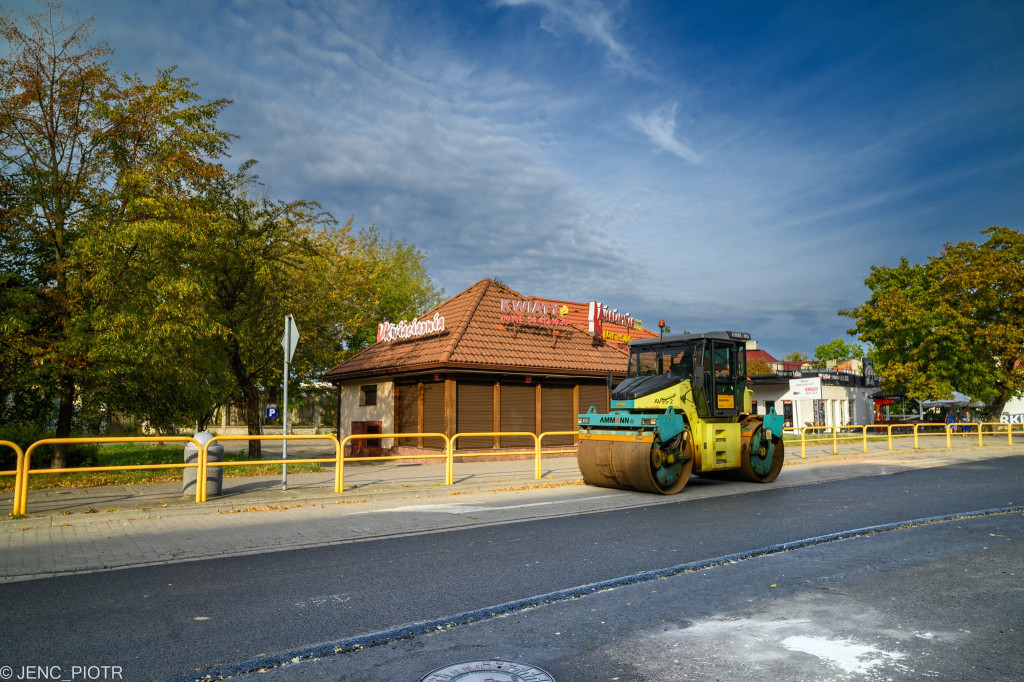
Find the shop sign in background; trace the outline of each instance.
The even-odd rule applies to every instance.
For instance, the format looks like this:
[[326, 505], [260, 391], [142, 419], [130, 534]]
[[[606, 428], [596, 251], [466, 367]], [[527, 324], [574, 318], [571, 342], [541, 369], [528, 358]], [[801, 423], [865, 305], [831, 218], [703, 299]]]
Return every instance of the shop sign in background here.
[[790, 379], [789, 382], [790, 389], [793, 399], [799, 400], [804, 399], [822, 399], [821, 381], [820, 377], [810, 378]]

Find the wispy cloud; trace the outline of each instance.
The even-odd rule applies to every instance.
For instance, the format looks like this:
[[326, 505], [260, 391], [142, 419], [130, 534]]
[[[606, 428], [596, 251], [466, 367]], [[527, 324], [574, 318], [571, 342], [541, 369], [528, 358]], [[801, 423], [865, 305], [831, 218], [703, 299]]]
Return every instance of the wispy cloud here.
[[[744, 23], [712, 7], [587, 0], [492, 0], [488, 3], [381, 3], [259, 0], [231, 3], [76, 0], [85, 16], [101, 9], [96, 38], [111, 40], [119, 67], [149, 75], [172, 63], [199, 83], [204, 96], [234, 99], [220, 123], [238, 136], [229, 164], [253, 157], [277, 198], [316, 198], [337, 216], [408, 239], [428, 255], [431, 277], [452, 294], [485, 276], [496, 276], [526, 294], [605, 300], [646, 319], [669, 318], [674, 329], [744, 328], [778, 353], [811, 349], [846, 330], [850, 322], [835, 315], [865, 300], [863, 280], [872, 264], [890, 264], [902, 254], [918, 262], [949, 241], [973, 238], [990, 223], [1020, 227], [1024, 147], [1019, 119], [1024, 93], [1011, 66], [1020, 62], [1024, 48], [1012, 39], [1024, 21], [1020, 11], [948, 10], [922, 21], [905, 8], [808, 12], [805, 7], [765, 5], [757, 20]], [[965, 18], [976, 24], [963, 41]], [[17, 7], [35, 0], [9, 0]]]
[[615, 67], [635, 75], [642, 75], [643, 71], [626, 44], [616, 37], [614, 14], [601, 3], [594, 0], [496, 0], [496, 6], [536, 6], [541, 8], [544, 13], [540, 27], [554, 35], [559, 35], [567, 29], [580, 34], [588, 41], [603, 48], [610, 63]]
[[670, 152], [694, 164], [699, 164], [702, 159], [690, 146], [676, 137], [676, 123], [677, 105], [673, 104], [669, 106], [664, 106], [646, 115], [632, 114], [629, 119], [634, 126], [643, 133], [655, 144], [658, 149]]

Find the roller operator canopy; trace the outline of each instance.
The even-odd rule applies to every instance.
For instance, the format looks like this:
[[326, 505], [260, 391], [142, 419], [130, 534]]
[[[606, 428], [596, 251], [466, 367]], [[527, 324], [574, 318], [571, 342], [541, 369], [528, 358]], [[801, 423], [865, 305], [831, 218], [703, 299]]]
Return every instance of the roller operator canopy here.
[[751, 338], [749, 333], [730, 331], [716, 331], [694, 334], [669, 334], [661, 338], [638, 339], [629, 343], [629, 347], [657, 345], [667, 343], [693, 341], [707, 339], [725, 340], [743, 344]]

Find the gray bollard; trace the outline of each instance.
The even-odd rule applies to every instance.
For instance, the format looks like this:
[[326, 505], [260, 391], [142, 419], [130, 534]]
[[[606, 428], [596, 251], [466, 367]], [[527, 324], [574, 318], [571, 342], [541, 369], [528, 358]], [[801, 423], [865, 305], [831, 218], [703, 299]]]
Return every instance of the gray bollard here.
[[[222, 486], [223, 467], [209, 467], [207, 471], [207, 496], [220, 495]], [[183, 473], [183, 497], [196, 497], [197, 468], [184, 468]], [[214, 443], [208, 447], [208, 462], [223, 462], [224, 447], [219, 443]], [[194, 443], [186, 443], [184, 450], [184, 463], [196, 463], [198, 459], [198, 451]], [[195, 440], [204, 445], [215, 436], [208, 432], [200, 432], [193, 435]]]

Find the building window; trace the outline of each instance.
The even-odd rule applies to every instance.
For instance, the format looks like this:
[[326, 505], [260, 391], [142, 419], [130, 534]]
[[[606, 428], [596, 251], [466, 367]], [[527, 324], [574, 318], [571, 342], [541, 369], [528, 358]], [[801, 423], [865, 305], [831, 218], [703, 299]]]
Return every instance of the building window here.
[[360, 406], [375, 406], [377, 403], [377, 384], [372, 385], [366, 385], [360, 386]]

